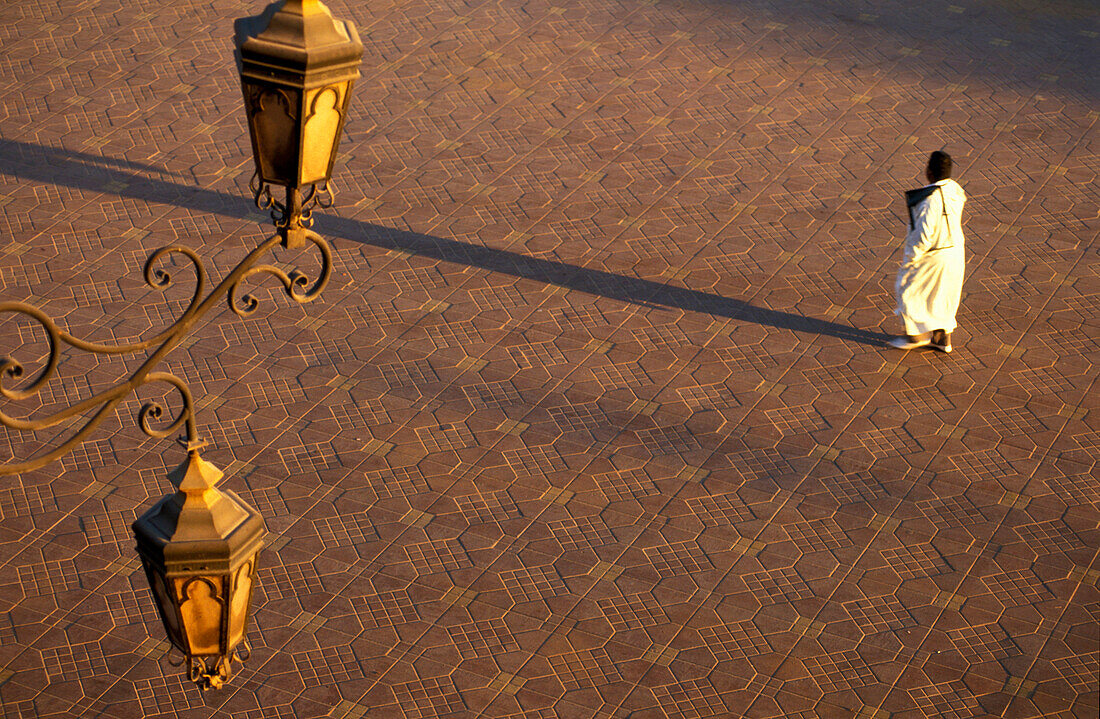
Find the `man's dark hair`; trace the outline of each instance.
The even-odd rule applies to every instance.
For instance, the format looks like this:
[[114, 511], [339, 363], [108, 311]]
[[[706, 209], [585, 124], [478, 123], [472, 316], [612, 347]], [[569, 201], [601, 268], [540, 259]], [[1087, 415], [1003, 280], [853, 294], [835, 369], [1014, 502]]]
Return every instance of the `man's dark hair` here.
[[929, 157], [927, 171], [932, 182], [937, 182], [951, 177], [952, 169], [952, 159], [948, 153], [941, 151], [933, 151]]

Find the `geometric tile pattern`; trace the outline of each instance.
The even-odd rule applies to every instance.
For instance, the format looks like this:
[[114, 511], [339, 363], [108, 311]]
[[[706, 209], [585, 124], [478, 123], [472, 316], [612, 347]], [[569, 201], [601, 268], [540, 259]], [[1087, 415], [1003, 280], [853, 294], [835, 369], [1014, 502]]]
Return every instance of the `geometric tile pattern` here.
[[130, 591], [109, 594], [105, 596], [105, 603], [115, 624], [121, 626], [138, 623], [142, 623], [152, 626], [160, 620], [155, 607], [150, 606], [147, 602], [147, 596]]
[[598, 600], [598, 604], [605, 617], [615, 630], [620, 631], [664, 624], [668, 618], [667, 614], [656, 598], [651, 593], [644, 593]]
[[507, 491], [498, 491], [489, 493], [457, 497], [456, 502], [460, 511], [467, 520], [472, 523], [491, 521], [502, 521], [519, 514], [518, 508]]
[[875, 634], [883, 631], [900, 629], [916, 625], [916, 621], [896, 598], [890, 597], [875, 597], [849, 602], [842, 604], [845, 610], [861, 630], [868, 634]]
[[1082, 693], [1094, 692], [1100, 679], [1100, 652], [1094, 651], [1088, 653], [1055, 659], [1052, 663], [1059, 675], [1066, 680], [1075, 691]]
[[[756, 3], [330, 2], [334, 14], [356, 22], [366, 53], [335, 164], [336, 204], [318, 211], [315, 229], [332, 242], [334, 274], [320, 301], [299, 307], [265, 274], [249, 279], [259, 313], [242, 319], [219, 301], [161, 366], [189, 382], [207, 457], [268, 523], [248, 637], [254, 653], [226, 691], [201, 693], [171, 663], [161, 623], [134, 554], [130, 522], [166, 491], [165, 475], [182, 460], [180, 446], [143, 436], [133, 418], [145, 400], [178, 398], [151, 382], [63, 460], [0, 482], [0, 717], [225, 718], [508, 716], [952, 717], [1026, 714], [1081, 715], [1094, 707], [1099, 658], [1087, 632], [1100, 616], [1090, 549], [1097, 545], [1099, 423], [1095, 406], [1100, 326], [1095, 92], [1080, 69], [1100, 65], [1096, 28], [1075, 3], [925, 1], [920, 23], [902, 0]], [[0, 301], [31, 300], [77, 336], [106, 344], [151, 336], [183, 312], [195, 279], [182, 257], [165, 263], [174, 285], [156, 291], [140, 275], [150, 249], [172, 242], [196, 249], [213, 284], [270, 232], [270, 221], [250, 203], [251, 150], [227, 35], [245, 3], [203, 3], [201, 22], [172, 3], [62, 2], [0, 3]], [[952, 354], [890, 351], [898, 251], [907, 220], [901, 193], [920, 184], [923, 159], [932, 148], [951, 151], [964, 190], [968, 277]], [[63, 352], [57, 377], [32, 402], [0, 401], [0, 411], [20, 417], [88, 398], [136, 367], [136, 359]], [[0, 313], [0, 356], [16, 356], [28, 371], [3, 386], [24, 387], [48, 353], [41, 328]], [[0, 463], [61, 442], [76, 424], [29, 436], [0, 431]], [[283, 271], [315, 272], [317, 253], [276, 247], [269, 261]]]
[[793, 523], [785, 526], [784, 530], [790, 539], [804, 551], [818, 551], [830, 549], [838, 549], [852, 546], [853, 543], [833, 518]]
[[429, 717], [438, 717], [464, 710], [465, 705], [453, 680], [447, 676], [438, 677], [401, 683], [394, 686], [393, 691], [402, 714], [407, 719], [425, 719]]
[[639, 499], [651, 496], [657, 493], [657, 489], [650, 476], [642, 469], [623, 471], [596, 475], [593, 478], [609, 501], [631, 499]]
[[1100, 505], [1100, 483], [1095, 482], [1094, 478], [1088, 475], [1051, 477], [1043, 480], [1047, 487], [1060, 498], [1071, 506], [1079, 502], [1094, 505]]
[[982, 578], [983, 582], [992, 594], [1007, 607], [1012, 607], [1038, 603], [1048, 600], [1052, 595], [1032, 570], [1013, 570], [998, 572]]
[[167, 714], [203, 706], [202, 696], [199, 689], [177, 676], [165, 676], [139, 679], [134, 682], [134, 688], [144, 716]]
[[769, 604], [779, 601], [794, 601], [804, 599], [813, 596], [813, 591], [794, 568], [781, 568], [773, 570], [751, 573], [744, 577], [744, 581], [754, 596], [764, 604]]
[[760, 480], [781, 476], [790, 470], [790, 462], [779, 451], [772, 449], [763, 449], [761, 450], [751, 450], [729, 455], [728, 459], [734, 470], [747, 479], [754, 478]]
[[824, 481], [828, 492], [841, 504], [862, 501], [870, 501], [885, 496], [885, 490], [878, 481], [868, 472], [855, 472], [842, 475], [830, 477]]
[[74, 644], [47, 649], [42, 652], [42, 656], [47, 676], [50, 681], [63, 681], [65, 677], [70, 677], [83, 674], [99, 674], [107, 671], [107, 664], [102, 650], [98, 642], [89, 642], [80, 644]]
[[945, 529], [965, 527], [985, 521], [984, 516], [968, 497], [961, 495], [953, 497], [946, 497], [918, 502], [917, 506], [924, 515], [939, 529]]
[[949, 717], [953, 719], [965, 719], [971, 717], [980, 716], [983, 712], [980, 704], [975, 696], [962, 681], [953, 681], [907, 690], [910, 696], [924, 717]]
[[719, 661], [732, 660], [741, 660], [771, 651], [771, 647], [757, 626], [752, 621], [744, 621], [733, 624], [726, 624], [714, 627], [705, 627], [700, 630], [700, 635]]
[[17, 581], [24, 594], [29, 597], [38, 597], [49, 596], [55, 593], [69, 591], [79, 587], [79, 579], [75, 564], [68, 559], [22, 566], [16, 568]]
[[952, 644], [962, 657], [968, 661], [975, 662], [992, 661], [1018, 655], [1021, 651], [1000, 625], [994, 624], [975, 626], [967, 626], [948, 631], [948, 636]]
[[645, 548], [643, 552], [656, 571], [663, 576], [697, 573], [710, 567], [712, 564], [696, 541], [667, 543]]
[[469, 555], [459, 541], [451, 539], [441, 539], [427, 542], [423, 542], [407, 546], [406, 551], [409, 560], [418, 572], [430, 574], [445, 571], [455, 571], [472, 565]]
[[813, 680], [824, 694], [867, 686], [877, 681], [875, 675], [859, 654], [853, 650], [834, 652], [825, 656], [809, 658], [803, 661]]
[[951, 567], [937, 550], [932, 546], [923, 544], [884, 550], [883, 555], [892, 569], [904, 580], [916, 577], [935, 576], [949, 572]]
[[1067, 552], [1080, 548], [1085, 545], [1060, 518], [1033, 523], [1013, 528], [1016, 533], [1027, 545], [1045, 553], [1057, 552]]
[[430, 487], [422, 471], [416, 466], [409, 467], [396, 467], [391, 469], [366, 471], [365, 475], [367, 482], [376, 495], [381, 498], [410, 496], [429, 491]]
[[501, 581], [512, 600], [516, 603], [534, 601], [555, 597], [568, 593], [568, 589], [562, 580], [558, 572], [552, 566], [527, 568], [503, 572], [500, 576]]
[[605, 649], [599, 648], [591, 650], [583, 650], [565, 654], [548, 656], [548, 661], [558, 679], [567, 691], [582, 688], [602, 686], [623, 680], [621, 675]]
[[686, 387], [676, 391], [688, 407], [694, 410], [715, 410], [730, 406], [736, 406], [740, 403], [735, 394], [726, 385], [707, 385], [703, 386]]
[[323, 587], [315, 567], [310, 563], [305, 562], [286, 565], [278, 565], [270, 567], [260, 566], [258, 570], [260, 585], [269, 600], [275, 600], [291, 598], [306, 592], [321, 591]]
[[407, 590], [398, 590], [373, 595], [353, 598], [352, 603], [357, 615], [363, 623], [366, 628], [375, 628], [400, 625], [409, 622], [416, 621], [419, 617], [414, 601]]
[[464, 658], [469, 658], [483, 656], [490, 656], [508, 651], [518, 650], [519, 646], [505, 623], [499, 619], [492, 619], [451, 627], [447, 629], [460, 654]]
[[549, 522], [548, 527], [553, 535], [561, 544], [563, 549], [568, 550], [572, 549], [593, 548], [615, 543], [615, 536], [605, 522], [598, 517], [578, 517]]
[[906, 456], [918, 453], [922, 450], [921, 446], [908, 432], [901, 428], [890, 427], [881, 429], [876, 429], [857, 434], [856, 437], [873, 456], [879, 459], [894, 456]]
[[307, 685], [330, 686], [337, 682], [360, 678], [364, 676], [363, 669], [351, 648], [346, 646], [337, 646], [319, 650], [313, 650], [296, 654], [292, 657], [297, 671]]
[[694, 514], [702, 520], [705, 526], [712, 527], [728, 526], [736, 522], [745, 521], [753, 519], [754, 515], [748, 505], [735, 493], [727, 493], [719, 495], [709, 495], [687, 500], [687, 504]]
[[719, 696], [714, 686], [707, 678], [703, 679], [689, 679], [677, 683], [664, 685], [653, 688], [652, 693], [665, 715], [672, 719], [697, 719], [723, 715], [728, 709]]
[[1013, 468], [997, 450], [983, 450], [965, 453], [951, 458], [952, 463], [972, 481], [989, 481], [1008, 477], [1015, 473]]
[[314, 520], [314, 526], [321, 541], [328, 545], [343, 546], [353, 546], [365, 543], [377, 539], [378, 535], [369, 517], [364, 515], [358, 516], [345, 516], [327, 517]]
[[638, 432], [638, 437], [644, 446], [655, 454], [671, 454], [699, 449], [701, 445], [691, 432], [684, 426], [678, 425], [673, 427], [656, 427]]

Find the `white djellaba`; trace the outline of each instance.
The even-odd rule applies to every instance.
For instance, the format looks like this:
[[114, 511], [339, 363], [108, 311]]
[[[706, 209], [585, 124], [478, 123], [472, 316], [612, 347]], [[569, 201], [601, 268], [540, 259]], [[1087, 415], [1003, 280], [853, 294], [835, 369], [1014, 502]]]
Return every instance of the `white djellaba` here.
[[957, 327], [956, 318], [964, 276], [964, 237], [960, 219], [967, 195], [954, 179], [944, 179], [911, 193], [910, 204], [911, 225], [905, 240], [902, 261], [896, 278], [895, 289], [898, 305], [894, 313], [903, 320], [906, 334], [913, 336], [937, 330], [951, 332]]

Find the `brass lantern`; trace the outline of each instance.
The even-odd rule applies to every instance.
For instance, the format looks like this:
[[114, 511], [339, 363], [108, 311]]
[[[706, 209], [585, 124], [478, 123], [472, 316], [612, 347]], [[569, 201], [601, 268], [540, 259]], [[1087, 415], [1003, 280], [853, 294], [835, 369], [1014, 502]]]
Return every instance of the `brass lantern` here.
[[308, 187], [307, 200], [315, 195], [318, 185], [326, 191], [339, 140], [346, 117], [350, 95], [364, 49], [352, 22], [336, 20], [320, 0], [285, 0], [269, 5], [261, 15], [235, 21], [237, 56], [258, 182], [254, 186], [258, 203], [270, 184], [287, 187], [287, 199], [279, 225], [286, 245], [294, 247], [304, 243], [302, 203], [303, 189]]
[[232, 677], [233, 661], [242, 662], [249, 657], [244, 639], [256, 577], [256, 561], [266, 530], [261, 515], [231, 491], [221, 491], [214, 486], [224, 473], [201, 458], [197, 449], [168, 477], [179, 491], [165, 497], [132, 524], [139, 553], [170, 642], [186, 657], [190, 678], [204, 689], [219, 688]]

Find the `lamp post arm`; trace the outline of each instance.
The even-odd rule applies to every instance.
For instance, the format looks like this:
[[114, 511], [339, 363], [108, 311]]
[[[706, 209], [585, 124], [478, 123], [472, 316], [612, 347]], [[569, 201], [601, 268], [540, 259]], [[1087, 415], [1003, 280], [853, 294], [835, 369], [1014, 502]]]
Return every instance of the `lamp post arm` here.
[[64, 344], [92, 354], [109, 355], [135, 353], [160, 344], [129, 377], [114, 386], [47, 416], [33, 419], [21, 419], [0, 411], [0, 425], [18, 431], [35, 431], [49, 428], [99, 407], [80, 429], [59, 446], [28, 460], [0, 464], [0, 475], [12, 475], [37, 469], [63, 456], [84, 442], [92, 431], [113, 413], [117, 407], [128, 395], [149, 382], [167, 382], [179, 392], [183, 406], [166, 428], [153, 425], [164, 413], [164, 407], [156, 401], [145, 404], [138, 413], [138, 425], [145, 434], [154, 438], [165, 438], [186, 425], [188, 447], [200, 446], [192, 395], [186, 383], [174, 374], [153, 371], [169, 352], [177, 346], [203, 316], [224, 297], [235, 314], [244, 318], [256, 312], [259, 302], [250, 292], [237, 297], [243, 281], [259, 273], [277, 277], [289, 297], [302, 305], [319, 297], [331, 276], [332, 256], [328, 243], [316, 233], [305, 229], [307, 240], [317, 247], [321, 256], [321, 271], [311, 286], [309, 277], [296, 269], [289, 274], [274, 265], [257, 264], [260, 258], [284, 240], [280, 234], [272, 235], [242, 259], [204, 299], [206, 274], [200, 259], [191, 249], [176, 245], [160, 248], [150, 255], [144, 267], [145, 281], [153, 288], [163, 291], [173, 283], [169, 273], [154, 266], [168, 255], [182, 255], [192, 262], [196, 278], [195, 291], [186, 309], [168, 328], [142, 341], [119, 345], [111, 345], [80, 340], [61, 329], [53, 319], [34, 306], [21, 302], [0, 302], [0, 314], [11, 313], [31, 318], [45, 330], [49, 344], [49, 355], [42, 370], [26, 387], [19, 389], [4, 386], [4, 380], [23, 377], [23, 364], [10, 357], [0, 360], [0, 396], [16, 402], [33, 398], [55, 376]]

